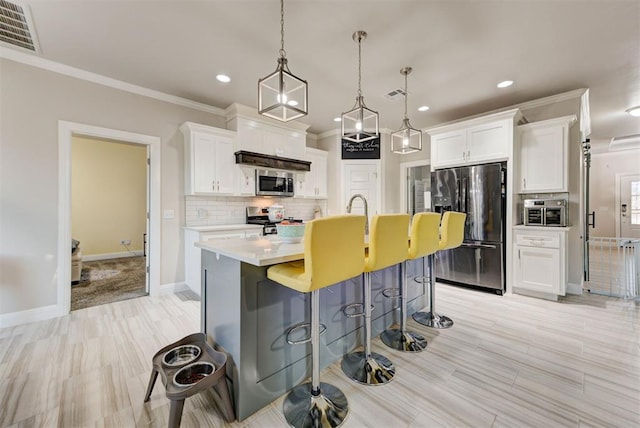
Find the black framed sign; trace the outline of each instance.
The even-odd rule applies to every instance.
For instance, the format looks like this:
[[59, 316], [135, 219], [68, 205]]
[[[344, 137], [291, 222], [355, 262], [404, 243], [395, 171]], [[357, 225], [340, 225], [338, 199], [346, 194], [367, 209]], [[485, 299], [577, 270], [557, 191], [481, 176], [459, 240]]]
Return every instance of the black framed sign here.
[[342, 139], [341, 143], [342, 147], [342, 159], [380, 159], [380, 137], [371, 140], [358, 143]]

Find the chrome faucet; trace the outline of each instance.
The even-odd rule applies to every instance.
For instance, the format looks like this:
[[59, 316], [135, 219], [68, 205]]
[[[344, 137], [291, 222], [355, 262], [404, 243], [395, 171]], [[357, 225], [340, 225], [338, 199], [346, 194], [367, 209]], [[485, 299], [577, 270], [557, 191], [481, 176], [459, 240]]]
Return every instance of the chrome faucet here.
[[352, 208], [352, 204], [354, 200], [354, 199], [359, 198], [363, 201], [364, 207], [364, 214], [366, 218], [365, 227], [365, 235], [369, 235], [369, 226], [368, 221], [369, 223], [368, 214], [368, 206], [367, 202], [365, 198], [362, 194], [354, 194], [350, 199], [346, 208], [347, 213], [351, 213]]

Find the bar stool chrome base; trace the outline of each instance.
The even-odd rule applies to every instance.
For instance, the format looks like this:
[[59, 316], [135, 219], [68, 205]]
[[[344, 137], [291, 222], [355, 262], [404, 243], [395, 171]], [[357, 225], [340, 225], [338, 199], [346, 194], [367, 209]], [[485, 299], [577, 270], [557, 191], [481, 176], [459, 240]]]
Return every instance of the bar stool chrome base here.
[[344, 356], [342, 360], [341, 367], [344, 373], [351, 379], [359, 383], [369, 385], [381, 385], [390, 382], [395, 377], [395, 368], [392, 362], [384, 356], [372, 352], [367, 359], [364, 351], [357, 351]]
[[419, 323], [428, 327], [439, 329], [450, 328], [453, 324], [453, 320], [445, 316], [430, 312], [415, 312], [412, 317], [415, 321]]
[[393, 349], [406, 352], [420, 352], [427, 348], [427, 340], [421, 335], [417, 333], [409, 331], [403, 332], [401, 329], [396, 328], [392, 329], [388, 329], [382, 332], [380, 336], [381, 339], [384, 344]]
[[291, 426], [296, 428], [309, 427], [338, 427], [343, 423], [348, 413], [348, 403], [346, 397], [341, 390], [330, 384], [320, 382], [320, 394], [315, 396], [311, 393], [312, 383], [306, 383], [293, 388], [286, 397], [283, 404], [283, 412], [287, 421]]

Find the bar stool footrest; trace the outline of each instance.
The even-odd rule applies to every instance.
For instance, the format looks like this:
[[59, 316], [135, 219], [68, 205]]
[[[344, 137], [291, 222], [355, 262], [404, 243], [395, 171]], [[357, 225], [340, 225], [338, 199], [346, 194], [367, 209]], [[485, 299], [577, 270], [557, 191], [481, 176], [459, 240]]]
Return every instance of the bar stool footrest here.
[[[349, 318], [363, 317], [365, 316], [364, 305], [363, 303], [357, 302], [355, 303], [349, 304], [343, 307], [342, 311], [345, 316]], [[355, 308], [363, 308], [356, 312], [350, 313], [349, 310]], [[375, 305], [371, 305], [371, 311], [375, 310]]]
[[[296, 331], [303, 329], [307, 329], [309, 332], [311, 327], [311, 323], [303, 323], [292, 327], [288, 329], [285, 338], [287, 343], [291, 345], [296, 345], [303, 344], [311, 342], [311, 336], [307, 337], [303, 339], [295, 340], [290, 339], [290, 335]], [[320, 328], [319, 335], [325, 334], [327, 327], [322, 322], [319, 326]]]

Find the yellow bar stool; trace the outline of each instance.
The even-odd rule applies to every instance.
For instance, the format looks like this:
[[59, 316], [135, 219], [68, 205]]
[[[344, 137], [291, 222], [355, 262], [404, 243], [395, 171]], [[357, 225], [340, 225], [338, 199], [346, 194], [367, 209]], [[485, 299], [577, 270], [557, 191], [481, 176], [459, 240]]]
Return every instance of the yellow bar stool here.
[[[422, 335], [407, 330], [407, 299], [408, 291], [407, 268], [407, 259], [401, 263], [400, 278], [401, 278], [400, 295], [400, 313], [401, 321], [400, 328], [390, 328], [381, 333], [381, 340], [388, 346], [394, 349], [406, 352], [419, 352], [423, 350], [427, 347], [427, 341]], [[430, 212], [416, 213], [411, 224], [410, 240], [407, 258], [409, 260], [425, 257], [436, 252], [439, 245], [439, 236], [440, 214]]]
[[410, 214], [388, 214], [374, 216], [371, 223], [368, 253], [365, 262], [363, 277], [363, 293], [364, 297], [363, 307], [365, 342], [363, 351], [357, 351], [349, 354], [344, 357], [341, 365], [343, 372], [353, 380], [357, 382], [369, 385], [377, 385], [384, 384], [392, 380], [395, 374], [395, 368], [390, 360], [383, 356], [371, 351], [371, 272], [377, 271], [399, 263], [405, 260], [407, 255], [407, 235], [410, 218]]
[[[441, 251], [458, 247], [463, 243], [466, 214], [452, 211], [448, 211], [443, 214], [440, 232], [440, 238], [438, 250]], [[426, 326], [439, 329], [452, 327], [453, 321], [449, 318], [442, 315], [438, 315], [435, 311], [435, 253], [429, 256], [429, 278], [430, 282], [429, 303], [429, 312], [417, 312], [413, 314], [413, 319], [417, 322]]]
[[335, 427], [341, 425], [348, 413], [348, 402], [342, 391], [334, 386], [320, 381], [319, 356], [320, 335], [319, 304], [319, 290], [362, 274], [364, 267], [365, 216], [356, 215], [341, 215], [314, 220], [306, 224], [304, 239], [304, 263], [297, 262], [285, 263], [270, 267], [267, 271], [268, 278], [282, 285], [303, 293], [311, 293], [311, 308], [310, 339], [298, 343], [311, 342], [312, 354], [312, 376], [311, 383], [304, 383], [293, 388], [284, 400], [283, 412], [288, 423], [294, 427]]

